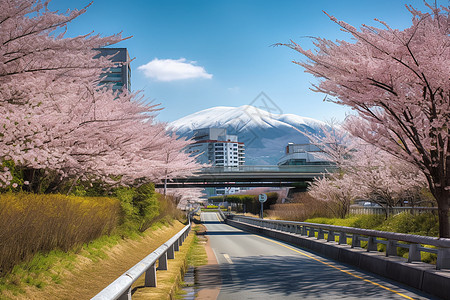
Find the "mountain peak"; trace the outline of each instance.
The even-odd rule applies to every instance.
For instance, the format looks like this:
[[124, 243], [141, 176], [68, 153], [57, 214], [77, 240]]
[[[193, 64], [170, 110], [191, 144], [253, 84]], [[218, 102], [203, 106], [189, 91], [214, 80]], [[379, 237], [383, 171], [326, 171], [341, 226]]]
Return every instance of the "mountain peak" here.
[[283, 154], [286, 146], [288, 142], [301, 143], [310, 143], [306, 137], [301, 132], [314, 133], [325, 123], [320, 121], [291, 114], [274, 114], [259, 108], [249, 105], [243, 105], [239, 107], [218, 106], [206, 109], [189, 115], [172, 122], [169, 125], [172, 130], [183, 136], [191, 137], [194, 130], [202, 128], [226, 128], [229, 134], [238, 135], [239, 142], [245, 142], [246, 152], [246, 164], [275, 164]]

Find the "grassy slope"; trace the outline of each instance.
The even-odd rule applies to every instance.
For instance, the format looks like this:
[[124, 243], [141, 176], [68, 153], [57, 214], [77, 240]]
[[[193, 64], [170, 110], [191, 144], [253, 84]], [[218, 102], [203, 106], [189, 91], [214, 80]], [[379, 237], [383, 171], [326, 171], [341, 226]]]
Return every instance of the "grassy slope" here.
[[[169, 226], [154, 226], [141, 236], [123, 240], [116, 236], [108, 237], [103, 237], [95, 241], [88, 246], [81, 249], [76, 253], [61, 254], [53, 253], [45, 256], [39, 255], [35, 258], [37, 267], [23, 266], [18, 267], [7, 279], [3, 278], [3, 287], [9, 284], [9, 289], [5, 290], [0, 295], [0, 299], [89, 299], [132, 266], [138, 262], [180, 230], [184, 225], [177, 221]], [[30, 284], [23, 278], [30, 278]], [[32, 282], [40, 281], [37, 285]]]

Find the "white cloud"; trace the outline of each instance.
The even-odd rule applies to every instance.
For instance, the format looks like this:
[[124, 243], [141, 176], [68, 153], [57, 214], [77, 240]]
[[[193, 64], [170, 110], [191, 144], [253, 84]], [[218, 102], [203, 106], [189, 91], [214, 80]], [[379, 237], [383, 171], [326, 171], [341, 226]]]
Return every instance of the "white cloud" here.
[[211, 79], [213, 75], [206, 72], [206, 71], [203, 67], [195, 65], [195, 61], [188, 62], [185, 58], [181, 58], [177, 60], [169, 59], [158, 59], [156, 58], [144, 65], [139, 66], [137, 69], [143, 71], [145, 76], [149, 78], [155, 79], [159, 81], [171, 81], [188, 79], [197, 78], [202, 78]]

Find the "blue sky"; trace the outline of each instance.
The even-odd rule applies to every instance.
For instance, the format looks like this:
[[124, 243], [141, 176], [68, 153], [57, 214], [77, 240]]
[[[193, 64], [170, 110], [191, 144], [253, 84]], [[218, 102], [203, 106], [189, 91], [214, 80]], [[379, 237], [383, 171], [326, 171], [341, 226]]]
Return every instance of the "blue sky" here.
[[[92, 32], [107, 35], [122, 32], [123, 36], [134, 36], [115, 46], [128, 48], [132, 59], [132, 90], [142, 90], [147, 100], [162, 104], [165, 109], [159, 113], [159, 121], [172, 121], [200, 110], [216, 106], [239, 106], [249, 104], [263, 91], [282, 113], [291, 113], [324, 121], [334, 118], [342, 121], [349, 109], [323, 101], [324, 95], [310, 92], [310, 83], [317, 81], [291, 61], [304, 59], [298, 53], [285, 47], [271, 47], [276, 43], [292, 40], [306, 47], [312, 47], [309, 36], [316, 36], [331, 39], [350, 39], [321, 11], [323, 10], [356, 27], [363, 24], [375, 25], [374, 18], [386, 21], [391, 27], [402, 29], [411, 26], [411, 16], [404, 6], [407, 2], [425, 11], [423, 0], [381, 0], [373, 1], [356, 0], [324, 1], [229, 0], [161, 1], [145, 0], [95, 0], [86, 13], [69, 24], [67, 36], [73, 36]], [[52, 0], [49, 8], [63, 12], [67, 9], [82, 9], [89, 1]], [[438, 4], [448, 4], [447, 0], [438, 0]]]

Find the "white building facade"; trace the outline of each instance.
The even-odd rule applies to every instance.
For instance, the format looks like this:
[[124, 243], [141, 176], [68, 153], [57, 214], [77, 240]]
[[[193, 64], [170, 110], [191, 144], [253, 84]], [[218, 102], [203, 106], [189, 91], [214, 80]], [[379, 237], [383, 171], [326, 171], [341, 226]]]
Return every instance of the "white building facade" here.
[[[195, 130], [193, 138], [195, 142], [187, 148], [187, 152], [193, 154], [193, 155], [200, 154], [196, 159], [201, 163], [210, 164], [216, 167], [238, 167], [245, 164], [245, 147], [244, 143], [238, 141], [237, 135], [231, 135], [227, 134], [227, 130], [224, 128], [204, 128]], [[227, 187], [223, 188], [215, 188], [215, 194], [219, 195], [228, 194], [233, 194], [240, 191], [240, 188]]]

